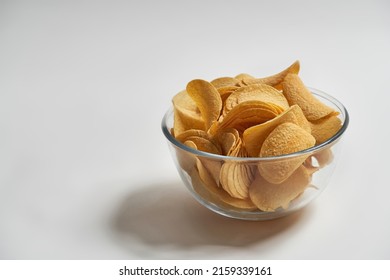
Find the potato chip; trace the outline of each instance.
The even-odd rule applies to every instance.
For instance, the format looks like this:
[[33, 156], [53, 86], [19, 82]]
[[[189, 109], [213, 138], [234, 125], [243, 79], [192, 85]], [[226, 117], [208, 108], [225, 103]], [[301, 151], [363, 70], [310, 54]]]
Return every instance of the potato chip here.
[[199, 110], [195, 102], [191, 98], [185, 90], [175, 95], [172, 100], [174, 108], [174, 128], [173, 126], [174, 135], [178, 135], [189, 129], [198, 129], [205, 130], [205, 124], [203, 120]]
[[[193, 154], [184, 150], [176, 150], [176, 151], [178, 162], [181, 168], [189, 174], [196, 164], [196, 156]], [[185, 141], [183, 144], [193, 149], [197, 150], [197, 148], [194, 142], [190, 141]]]
[[182, 143], [189, 141], [193, 142], [195, 146], [196, 146], [198, 150], [210, 153], [217, 154], [222, 154], [222, 152], [221, 148], [217, 142], [206, 132], [201, 130], [194, 129], [190, 129], [176, 136], [176, 139]]
[[226, 161], [221, 168], [219, 181], [223, 189], [233, 197], [237, 198], [244, 199], [248, 197], [248, 189], [254, 178], [256, 168], [255, 166], [251, 166], [246, 163], [239, 163], [230, 161]]
[[237, 75], [234, 78], [240, 81], [244, 80], [245, 79], [254, 79], [256, 78], [251, 75], [246, 73], [241, 73]]
[[311, 181], [311, 177], [309, 173], [305, 167], [301, 165], [287, 180], [280, 184], [273, 184], [269, 182], [262, 177], [258, 173], [255, 179], [252, 183], [249, 188], [249, 196], [252, 201], [260, 210], [268, 212], [272, 212], [281, 207], [284, 209], [287, 209], [291, 201], [298, 197], [304, 191]]
[[[223, 189], [233, 197], [237, 198], [244, 199], [248, 197], [248, 188], [250, 184], [253, 180], [256, 166], [252, 165], [248, 165], [248, 163], [244, 163], [226, 160], [221, 167], [219, 181]], [[232, 130], [235, 132], [226, 132], [221, 135], [229, 138], [230, 139], [225, 138], [230, 145], [229, 149], [226, 155], [231, 156], [246, 157], [247, 153], [244, 147], [243, 147], [241, 138], [240, 138], [237, 130]], [[231, 135], [234, 139], [235, 142], [231, 143]]]
[[220, 114], [222, 107], [222, 100], [220, 95], [216, 88], [212, 84], [208, 82], [203, 80], [197, 79], [198, 80], [193, 80], [188, 83], [186, 89], [189, 95], [195, 102], [200, 111], [200, 112], [205, 123], [206, 132], [210, 127], [218, 118]]
[[243, 102], [253, 100], [258, 100], [267, 103], [271, 106], [275, 107], [278, 112], [280, 113], [288, 109], [289, 107], [288, 101], [286, 99], [283, 94], [274, 88], [265, 84], [254, 84], [254, 85], [242, 87], [236, 90], [226, 99], [222, 115], [226, 115], [232, 108]]
[[210, 82], [213, 86], [217, 89], [225, 87], [234, 87], [238, 86], [240, 81], [237, 79], [230, 77], [221, 77], [216, 79], [215, 79]]
[[235, 86], [229, 86], [225, 87], [222, 87], [217, 89], [220, 94], [222, 102], [222, 106], [223, 108], [226, 101], [226, 100], [233, 92], [240, 88], [241, 87]]
[[244, 78], [242, 82], [246, 85], [257, 84], [266, 84], [274, 87], [277, 89], [282, 89], [282, 85], [281, 84], [283, 81], [286, 75], [290, 73], [298, 74], [300, 69], [300, 65], [299, 61], [295, 61], [294, 63], [284, 70], [279, 73], [273, 75], [268, 77], [262, 78], [253, 79], [249, 78]]
[[290, 105], [296, 104], [300, 106], [304, 114], [309, 121], [315, 121], [325, 117], [331, 114], [336, 114], [335, 110], [326, 105], [316, 98], [306, 87], [301, 80], [298, 75], [294, 74], [288, 74], [284, 79], [282, 85], [283, 89], [283, 93], [288, 101]]
[[[262, 157], [269, 157], [289, 154], [303, 150], [314, 146], [315, 140], [313, 136], [300, 127], [293, 123], [287, 122], [277, 126], [268, 136], [265, 140], [261, 148], [259, 156]], [[281, 159], [274, 161], [270, 160], [270, 161], [260, 163], [258, 167], [260, 173], [263, 178], [269, 182], [275, 184], [279, 184], [286, 180], [305, 160], [308, 156], [304, 155], [291, 158]]]
[[[235, 198], [229, 195], [224, 189], [220, 188], [209, 178], [207, 179], [207, 172], [202, 165], [198, 161], [198, 165], [197, 165], [199, 173], [199, 177], [201, 178], [201, 182], [197, 181], [194, 187], [197, 192], [203, 193], [203, 195], [211, 197], [213, 202], [218, 205], [219, 204], [219, 200], [229, 205], [242, 210], [254, 210], [258, 208], [253, 204], [251, 200], [247, 199], [241, 199]], [[194, 178], [196, 182], [196, 174], [195, 172], [192, 173], [193, 185], [194, 183]], [[200, 176], [201, 173], [206, 173], [206, 175]], [[206, 178], [207, 182], [202, 178]]]
[[267, 103], [261, 101], [255, 100], [245, 101], [241, 103], [236, 106], [231, 110], [222, 118], [220, 118], [218, 122], [214, 123], [209, 132], [214, 135], [217, 131], [222, 129], [229, 128], [236, 128], [239, 132], [243, 132], [247, 128], [251, 126], [263, 123], [275, 117], [279, 114], [279, 111], [272, 106]]
[[222, 165], [221, 161], [209, 159], [204, 157], [198, 157], [196, 163], [197, 168], [199, 172], [199, 175], [204, 182], [209, 186], [214, 185], [212, 186], [219, 187], [219, 180], [220, 172]]
[[232, 155], [237, 146], [241, 145], [241, 139], [239, 133], [236, 129], [232, 128], [228, 128], [217, 132], [219, 133], [215, 136], [222, 150], [222, 154], [225, 155], [234, 156], [236, 155]]
[[279, 125], [283, 123], [288, 122], [293, 123], [301, 127], [305, 130], [310, 133], [310, 126], [303, 113], [299, 106], [293, 105], [288, 109], [281, 114], [270, 120], [264, 123], [257, 125], [251, 127], [245, 130], [243, 134], [243, 139], [248, 155], [254, 157], [258, 157], [260, 152], [261, 147], [263, 143], [270, 133]]
[[342, 125], [341, 121], [337, 116], [333, 115], [329, 116], [331, 117], [328, 117], [321, 119], [317, 121], [313, 121], [309, 124], [311, 124], [311, 128], [312, 134], [316, 140], [317, 145], [322, 143], [329, 139], [333, 136], [338, 132]]

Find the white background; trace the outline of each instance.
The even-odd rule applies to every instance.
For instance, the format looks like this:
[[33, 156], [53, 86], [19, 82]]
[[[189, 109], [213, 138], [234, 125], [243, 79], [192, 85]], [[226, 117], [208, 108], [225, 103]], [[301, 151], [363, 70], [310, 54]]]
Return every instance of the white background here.
[[[0, 1], [0, 259], [234, 259], [390, 259], [390, 237], [389, 130], [390, 5], [388, 1], [359, 1], [172, 1]], [[298, 58], [301, 63], [301, 76], [307, 85], [323, 90], [339, 99], [349, 110], [351, 122], [343, 142], [343, 150], [335, 173], [324, 193], [304, 210], [286, 218], [265, 222], [247, 222], [224, 218], [205, 209], [192, 199], [179, 178], [160, 127], [161, 118], [169, 106], [173, 95], [185, 87], [188, 81], [195, 78], [211, 79], [246, 72], [259, 77], [277, 73]]]

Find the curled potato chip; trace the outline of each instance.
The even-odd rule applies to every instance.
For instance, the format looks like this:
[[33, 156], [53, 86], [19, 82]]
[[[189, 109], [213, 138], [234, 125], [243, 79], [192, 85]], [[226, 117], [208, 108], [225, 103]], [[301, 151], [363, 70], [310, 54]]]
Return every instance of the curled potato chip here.
[[173, 97], [172, 101], [174, 108], [174, 128], [173, 126], [174, 135], [178, 135], [189, 129], [198, 129], [205, 130], [205, 125], [199, 110], [195, 102], [191, 98], [185, 90], [180, 92]]
[[236, 87], [239, 83], [240, 81], [237, 79], [230, 77], [222, 77], [215, 79], [210, 82], [215, 88], [220, 89], [218, 88], [229, 87]]
[[306, 131], [310, 133], [310, 126], [303, 113], [299, 106], [293, 105], [281, 114], [270, 120], [264, 123], [250, 127], [244, 131], [243, 136], [243, 141], [249, 156], [255, 157], [259, 156], [260, 150], [263, 143], [270, 133], [279, 125], [283, 123], [288, 122], [293, 123], [301, 127]]
[[284, 79], [282, 85], [283, 89], [283, 93], [288, 101], [290, 105], [296, 104], [300, 106], [304, 114], [309, 121], [315, 121], [325, 117], [332, 114], [336, 114], [335, 110], [326, 105], [316, 98], [306, 87], [301, 80], [298, 75], [294, 74], [288, 74]]
[[280, 113], [284, 111], [289, 108], [288, 102], [282, 93], [272, 87], [265, 84], [256, 84], [252, 85], [239, 88], [232, 93], [226, 100], [223, 110], [223, 115], [226, 115], [232, 108], [241, 103], [246, 101], [255, 100], [261, 101], [266, 103], [275, 108]]
[[258, 174], [255, 179], [252, 183], [249, 188], [249, 195], [251, 200], [260, 210], [268, 212], [272, 212], [280, 207], [287, 209], [291, 201], [298, 197], [306, 188], [309, 184], [311, 180], [310, 174], [302, 164], [287, 180], [280, 184], [273, 184], [264, 179], [263, 177]]
[[210, 129], [210, 133], [214, 135], [217, 131], [222, 129], [229, 128], [236, 128], [239, 132], [243, 132], [247, 128], [251, 126], [259, 124], [267, 121], [275, 117], [279, 114], [279, 111], [274, 108], [267, 103], [261, 101], [255, 100], [251, 100], [240, 103], [231, 110], [222, 118], [218, 122], [214, 123]]
[[[181, 168], [189, 174], [195, 166], [196, 164], [196, 156], [193, 154], [184, 150], [178, 149], [176, 151], [178, 162]], [[190, 141], [185, 141], [183, 144], [193, 149], [197, 150], [197, 147], [194, 142]]]
[[[210, 135], [203, 131], [199, 130], [189, 130], [176, 137], [177, 140], [192, 148], [202, 151], [215, 154], [221, 154], [222, 152], [221, 148], [219, 145]], [[198, 157], [197, 159], [204, 168], [203, 169], [199, 169], [201, 178], [209, 184], [211, 180], [218, 185], [219, 183], [219, 179], [220, 171], [222, 163], [220, 161], [216, 160], [209, 159], [205, 157]], [[189, 166], [189, 162], [185, 167]]]
[[[315, 140], [313, 136], [300, 127], [293, 123], [287, 122], [277, 126], [268, 136], [265, 140], [261, 148], [259, 156], [264, 157], [276, 156], [288, 154], [303, 150], [314, 146]], [[262, 177], [269, 182], [275, 184], [279, 184], [286, 180], [305, 160], [308, 157], [305, 155], [295, 157], [268, 161], [259, 163], [258, 168]]]
[[316, 140], [316, 145], [320, 144], [324, 142], [333, 136], [338, 132], [342, 125], [341, 121], [337, 116], [333, 115], [330, 116], [319, 120], [311, 122], [311, 130], [312, 134]]
[[235, 156], [234, 153], [238, 146], [241, 146], [241, 139], [239, 133], [236, 129], [232, 128], [228, 128], [218, 132], [216, 136], [216, 138], [222, 150], [222, 154], [224, 155]]
[[249, 78], [245, 78], [243, 79], [243, 83], [247, 85], [256, 84], [266, 84], [274, 87], [277, 89], [282, 89], [282, 85], [281, 84], [286, 76], [287, 74], [291, 73], [298, 74], [300, 69], [300, 65], [299, 61], [295, 61], [294, 63], [284, 70], [279, 73], [273, 75], [268, 77], [262, 78], [253, 79]]
[[176, 139], [182, 143], [189, 141], [193, 142], [196, 147], [198, 150], [210, 153], [217, 154], [222, 154], [222, 152], [221, 148], [217, 142], [206, 132], [201, 130], [194, 129], [190, 129], [178, 135], [176, 135]]
[[210, 159], [202, 157], [198, 157], [200, 158], [197, 158], [196, 165], [199, 172], [199, 175], [206, 185], [210, 185], [217, 187], [219, 187], [219, 180], [220, 172], [222, 164], [220, 161]]
[[186, 89], [189, 95], [195, 102], [200, 111], [200, 112], [205, 123], [206, 130], [208, 130], [213, 123], [217, 120], [220, 114], [222, 107], [222, 100], [220, 95], [216, 88], [212, 84], [208, 82], [203, 80], [197, 79], [198, 80], [193, 80], [188, 83]]
[[[237, 208], [243, 210], [254, 210], [258, 208], [253, 204], [251, 200], [247, 198], [245, 199], [241, 199], [235, 198], [231, 196], [223, 189], [219, 187], [215, 183], [209, 176], [209, 175], [200, 162], [198, 161], [197, 168], [198, 166], [198, 174], [195, 169], [192, 171], [191, 176], [193, 184], [195, 191], [202, 195], [206, 197], [211, 198], [210, 200], [214, 203], [218, 205], [222, 204], [226, 204], [232, 207]], [[198, 176], [201, 180], [197, 179]]]
[[222, 104], [222, 106], [223, 108], [226, 101], [226, 100], [233, 92], [240, 88], [241, 87], [235, 86], [226, 86], [228, 87], [224, 87], [218, 88], [218, 93], [219, 91], [221, 98], [223, 106]]
[[[244, 199], [248, 197], [248, 188], [254, 178], [256, 166], [245, 163], [238, 162], [226, 160], [223, 164], [220, 171], [220, 175], [219, 180], [221, 185], [223, 189], [233, 197], [237, 198]], [[227, 154], [229, 156], [236, 156], [243, 157], [247, 156], [246, 151], [238, 134], [237, 130], [235, 130], [236, 133], [229, 132], [227, 133], [233, 135], [235, 140], [233, 144], [230, 148]]]
[[244, 199], [248, 197], [248, 189], [254, 178], [256, 168], [255, 166], [251, 166], [245, 163], [241, 163], [233, 162], [226, 161], [221, 167], [220, 178], [220, 183], [223, 189], [233, 197], [237, 198]]
[[251, 75], [246, 73], [241, 73], [237, 75], [234, 78], [240, 81], [244, 80], [245, 79], [254, 79], [256, 78]]

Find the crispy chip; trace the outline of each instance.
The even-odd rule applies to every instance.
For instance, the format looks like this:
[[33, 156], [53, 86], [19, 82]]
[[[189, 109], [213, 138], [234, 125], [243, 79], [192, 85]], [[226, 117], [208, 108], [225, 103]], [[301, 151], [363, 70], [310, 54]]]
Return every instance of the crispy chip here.
[[[229, 195], [224, 189], [220, 188], [209, 178], [207, 178], [207, 175], [200, 176], [201, 173], [206, 173], [207, 172], [198, 161], [198, 168], [199, 174], [195, 173], [195, 168], [191, 174], [191, 176], [194, 188], [198, 193], [210, 198], [211, 196], [211, 201], [220, 206], [221, 202], [229, 205], [232, 207], [237, 208], [243, 210], [253, 210], [257, 209], [250, 199], [241, 199], [235, 198]], [[197, 179], [197, 176], [200, 177], [201, 181]], [[207, 182], [201, 177], [206, 178]]]
[[233, 92], [240, 88], [241, 87], [235, 86], [226, 86], [228, 87], [224, 87], [218, 88], [218, 93], [219, 91], [221, 98], [223, 106], [222, 104], [222, 106], [223, 108], [226, 101], [226, 100]]
[[222, 166], [220, 173], [220, 183], [223, 189], [233, 197], [237, 198], [244, 199], [248, 197], [248, 189], [254, 178], [256, 168], [255, 166], [251, 166], [246, 163], [241, 163], [226, 161]]
[[342, 125], [341, 121], [337, 116], [333, 115], [330, 116], [319, 120], [311, 122], [311, 130], [312, 134], [316, 140], [316, 145], [320, 144], [324, 142], [330, 138], [338, 132]]
[[238, 86], [238, 85], [240, 81], [237, 79], [230, 77], [219, 77], [221, 78], [214, 79], [214, 80], [210, 82], [215, 88], [220, 89], [218, 88], [229, 87], [234, 87]]
[[261, 101], [255, 100], [245, 101], [241, 103], [236, 106], [231, 110], [222, 118], [217, 122], [210, 128], [210, 133], [214, 135], [217, 131], [223, 129], [231, 127], [236, 129], [240, 132], [242, 132], [247, 128], [251, 126], [263, 123], [275, 117], [279, 114], [279, 111], [274, 108], [267, 103]]
[[[246, 199], [248, 196], [248, 188], [254, 178], [256, 166], [243, 162], [243, 163], [228, 160], [223, 163], [220, 171], [220, 175], [219, 180], [221, 185], [223, 189], [233, 197], [242, 199]], [[232, 132], [226, 132], [221, 135], [230, 138], [233, 134], [234, 141], [229, 149], [227, 153], [228, 156], [233, 156], [246, 157], [247, 155], [246, 151], [238, 134], [237, 129]], [[232, 139], [227, 139], [230, 141]]]
[[293, 105], [283, 113], [268, 121], [264, 123], [257, 125], [251, 127], [245, 130], [243, 134], [243, 140], [245, 144], [246, 150], [248, 151], [248, 155], [254, 157], [258, 157], [260, 152], [261, 147], [263, 143], [270, 133], [279, 125], [283, 123], [288, 122], [293, 123], [301, 127], [305, 130], [310, 133], [310, 127], [309, 123], [306, 119], [301, 110], [299, 106]]
[[226, 115], [232, 108], [243, 102], [247, 101], [256, 100], [264, 102], [268, 104], [273, 107], [280, 113], [288, 109], [289, 107], [288, 101], [286, 99], [283, 94], [274, 88], [265, 84], [255, 84], [248, 86], [242, 87], [236, 90], [226, 99], [222, 115]]
[[217, 132], [219, 133], [215, 136], [222, 150], [222, 155], [237, 156], [232, 154], [234, 153], [234, 152], [237, 148], [237, 146], [241, 146], [241, 139], [239, 133], [236, 129], [232, 128], [228, 128]]
[[334, 110], [317, 99], [306, 87], [301, 80], [298, 75], [294, 74], [288, 74], [285, 78], [282, 84], [283, 88], [283, 93], [288, 101], [290, 105], [296, 104], [300, 106], [304, 114], [309, 121], [315, 121], [325, 117], [331, 114], [337, 113]]
[[298, 74], [300, 69], [300, 65], [299, 61], [295, 61], [294, 63], [284, 70], [279, 73], [273, 75], [268, 77], [262, 78], [253, 79], [249, 78], [243, 79], [243, 83], [246, 85], [257, 84], [266, 84], [274, 87], [277, 89], [282, 89], [282, 85], [281, 84], [286, 76], [287, 74], [291, 73]]
[[[266, 157], [283, 155], [292, 153], [312, 147], [315, 143], [314, 137], [303, 129], [295, 124], [287, 122], [276, 127], [267, 137], [262, 146], [260, 152], [260, 157]], [[269, 182], [275, 184], [279, 184], [286, 180], [305, 160], [308, 156], [304, 155], [291, 158], [275, 160], [260, 163], [258, 167], [261, 175]]]
[[270, 212], [274, 211], [280, 207], [287, 209], [291, 201], [298, 197], [306, 188], [309, 184], [311, 180], [311, 176], [307, 170], [304, 166], [300, 166], [287, 180], [280, 184], [273, 184], [262, 178], [258, 173], [255, 179], [252, 183], [249, 188], [249, 196], [252, 201], [260, 210]]
[[246, 73], [241, 73], [237, 75], [234, 78], [240, 81], [244, 80], [245, 79], [254, 79], [256, 78], [251, 75]]
[[186, 89], [189, 95], [195, 102], [201, 113], [203, 119], [205, 123], [206, 132], [210, 127], [218, 118], [220, 114], [222, 107], [222, 100], [220, 95], [216, 88], [212, 84], [208, 82], [203, 80], [197, 79], [198, 80], [193, 80], [188, 83]]
[[196, 104], [187, 93], [185, 90], [175, 95], [172, 100], [174, 108], [174, 128], [173, 126], [174, 135], [178, 135], [189, 129], [198, 129], [205, 130], [205, 125], [198, 108]]
[[217, 141], [214, 140], [207, 132], [200, 130], [194, 129], [190, 129], [176, 136], [176, 139], [182, 143], [189, 141], [193, 142], [195, 146], [196, 146], [198, 150], [210, 153], [217, 154], [222, 154], [222, 150]]
[[202, 157], [198, 157], [200, 158], [197, 158], [196, 165], [199, 172], [199, 175], [203, 181], [204, 181], [207, 186], [213, 186], [218, 187], [219, 185], [219, 181], [220, 171], [222, 166], [221, 162], [217, 160], [213, 160]]
[[[196, 156], [193, 154], [187, 151], [179, 149], [176, 149], [176, 153], [178, 162], [181, 168], [189, 174], [195, 166], [196, 164]], [[194, 142], [190, 141], [185, 141], [183, 144], [193, 149], [197, 150], [197, 148]]]

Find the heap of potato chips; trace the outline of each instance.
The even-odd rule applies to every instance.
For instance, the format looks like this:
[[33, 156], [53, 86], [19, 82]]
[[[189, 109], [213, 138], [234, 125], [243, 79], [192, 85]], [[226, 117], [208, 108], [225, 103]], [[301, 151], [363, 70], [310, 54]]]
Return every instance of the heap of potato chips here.
[[[335, 134], [341, 128], [341, 121], [338, 117], [338, 112], [318, 100], [305, 86], [298, 75], [300, 67], [298, 60], [278, 74], [263, 78], [255, 78], [247, 74], [240, 74], [235, 77], [221, 77], [210, 82], [198, 79], [188, 82], [186, 89], [173, 97], [174, 113], [174, 126], [171, 133], [177, 140], [191, 148], [214, 154], [235, 157], [271, 157], [289, 154], [310, 148], [324, 142]], [[275, 211], [279, 207], [288, 208], [290, 202], [301, 194], [310, 183], [312, 174], [331, 160], [331, 153], [329, 149], [313, 155], [319, 163], [319, 167], [314, 167], [311, 161], [313, 156], [303, 155], [288, 158], [254, 162], [237, 161], [230, 158], [223, 160], [185, 154], [179, 155], [179, 162], [182, 168], [190, 174], [195, 191], [210, 202], [247, 210]]]

